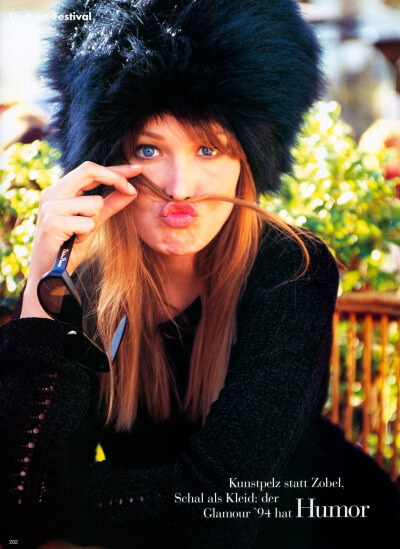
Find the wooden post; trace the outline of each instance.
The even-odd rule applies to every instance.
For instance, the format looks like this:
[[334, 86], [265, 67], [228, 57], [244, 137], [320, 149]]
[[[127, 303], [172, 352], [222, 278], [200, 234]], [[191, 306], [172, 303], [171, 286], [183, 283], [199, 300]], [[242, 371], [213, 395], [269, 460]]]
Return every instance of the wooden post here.
[[379, 411], [378, 442], [377, 461], [382, 467], [383, 463], [384, 439], [386, 427], [384, 419], [384, 400], [383, 395], [387, 374], [387, 356], [386, 352], [388, 341], [388, 315], [382, 315], [381, 322], [381, 356], [379, 372], [378, 403]]
[[340, 314], [335, 311], [333, 319], [333, 337], [332, 356], [331, 360], [332, 366], [332, 411], [331, 418], [332, 422], [339, 424], [340, 422], [339, 412], [340, 392], [340, 358], [339, 335], [339, 328]]
[[353, 408], [351, 400], [352, 393], [355, 380], [356, 368], [355, 350], [356, 344], [356, 315], [352, 312], [349, 317], [350, 323], [348, 335], [348, 346], [346, 360], [346, 366], [347, 388], [346, 396], [345, 419], [345, 435], [350, 441], [352, 438], [353, 412]]
[[371, 375], [372, 353], [372, 334], [373, 324], [372, 315], [368, 314], [365, 318], [364, 329], [364, 349], [362, 361], [363, 371], [363, 380], [365, 399], [364, 397], [363, 412], [363, 424], [362, 429], [363, 433], [362, 444], [364, 452], [368, 452], [368, 438], [370, 431], [371, 392]]

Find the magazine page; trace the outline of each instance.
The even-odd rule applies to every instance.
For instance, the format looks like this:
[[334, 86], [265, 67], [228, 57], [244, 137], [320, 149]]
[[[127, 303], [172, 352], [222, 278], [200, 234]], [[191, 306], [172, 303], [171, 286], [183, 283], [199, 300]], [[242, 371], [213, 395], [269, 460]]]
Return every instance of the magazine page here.
[[395, 0], [352, 1], [238, 0], [131, 1], [125, 0], [2, 0], [0, 20], [0, 549], [12, 546], [41, 549], [225, 548], [244, 549], [335, 549], [346, 546], [399, 548], [400, 490], [400, 73], [400, 4]]

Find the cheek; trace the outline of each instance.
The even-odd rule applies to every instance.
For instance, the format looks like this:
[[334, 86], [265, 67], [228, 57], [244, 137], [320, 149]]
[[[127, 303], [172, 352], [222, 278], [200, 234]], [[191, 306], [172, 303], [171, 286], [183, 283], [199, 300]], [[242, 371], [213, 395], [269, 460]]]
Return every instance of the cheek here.
[[219, 177], [216, 173], [216, 177], [219, 181], [219, 192], [233, 197], [236, 193], [236, 190], [241, 168], [239, 160], [230, 159], [224, 163], [224, 165], [220, 166], [218, 171], [219, 173]]
[[171, 174], [172, 168], [172, 164], [170, 160], [166, 157], [161, 157], [152, 162], [142, 162], [142, 173], [147, 177], [155, 184], [163, 188], [168, 180], [168, 175]]
[[141, 194], [139, 190], [139, 195], [132, 205], [132, 212], [134, 220], [135, 225], [138, 233], [141, 238], [153, 228], [154, 224], [154, 218], [155, 214], [154, 209], [155, 206], [153, 201], [149, 199], [146, 194]]

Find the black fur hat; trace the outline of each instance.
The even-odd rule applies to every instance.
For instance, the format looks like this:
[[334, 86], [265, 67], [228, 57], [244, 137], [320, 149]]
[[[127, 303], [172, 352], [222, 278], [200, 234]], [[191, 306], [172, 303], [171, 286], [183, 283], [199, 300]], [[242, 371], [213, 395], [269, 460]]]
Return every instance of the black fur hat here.
[[106, 166], [121, 160], [122, 145], [131, 128], [145, 120], [149, 114], [168, 112], [177, 117], [214, 119], [233, 132], [240, 141], [251, 167], [258, 193], [277, 190], [281, 173], [291, 169], [290, 151], [304, 114], [320, 92], [321, 80], [318, 68], [319, 47], [309, 26], [300, 16], [297, 4], [292, 0], [66, 0], [57, 11], [66, 18], [57, 24], [57, 32], [52, 42], [45, 71], [51, 87], [57, 91], [57, 109], [53, 123], [54, 135], [61, 150], [63, 168], [67, 172], [87, 159]]

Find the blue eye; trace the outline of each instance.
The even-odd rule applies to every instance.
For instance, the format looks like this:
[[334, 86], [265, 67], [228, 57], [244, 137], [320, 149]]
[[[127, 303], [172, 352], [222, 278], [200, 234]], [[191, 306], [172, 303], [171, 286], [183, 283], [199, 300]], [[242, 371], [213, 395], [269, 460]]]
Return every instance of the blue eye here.
[[136, 152], [140, 158], [152, 158], [159, 155], [158, 151], [157, 151], [156, 147], [149, 145], [141, 145], [137, 147], [136, 148]]
[[205, 156], [209, 157], [216, 156], [218, 152], [217, 149], [214, 149], [210, 147], [205, 146], [201, 146], [199, 150], [201, 156]]

